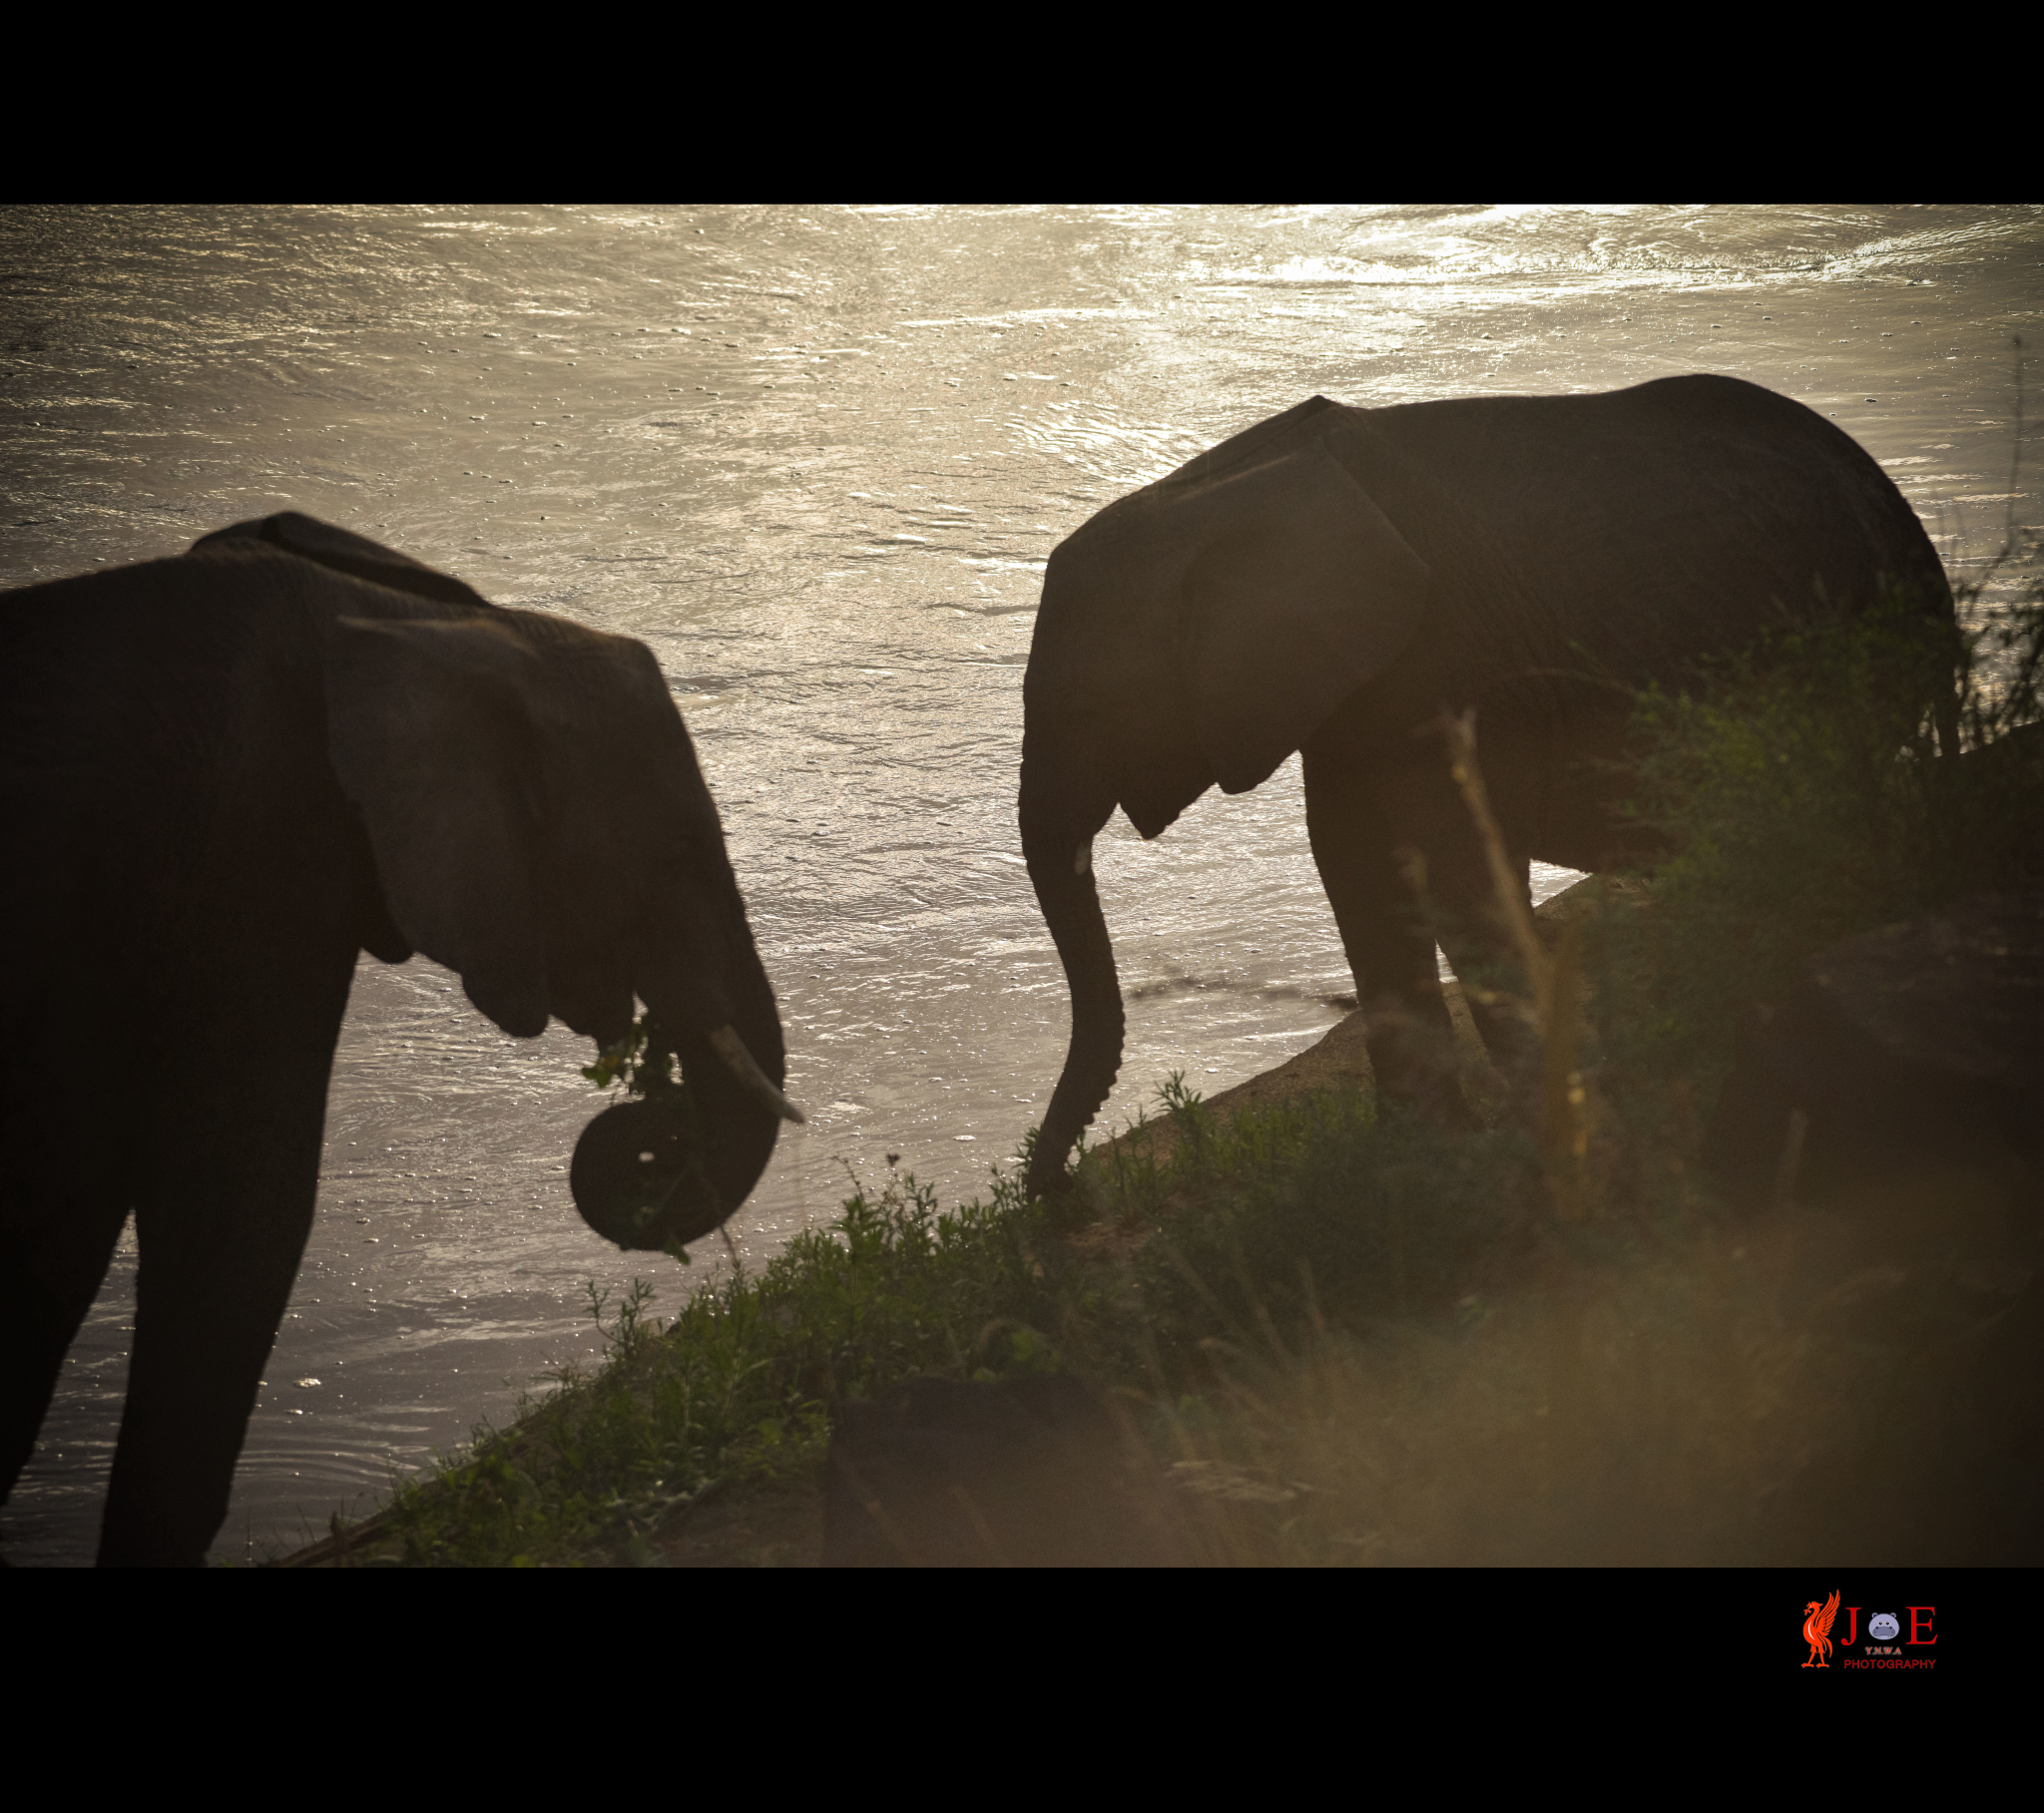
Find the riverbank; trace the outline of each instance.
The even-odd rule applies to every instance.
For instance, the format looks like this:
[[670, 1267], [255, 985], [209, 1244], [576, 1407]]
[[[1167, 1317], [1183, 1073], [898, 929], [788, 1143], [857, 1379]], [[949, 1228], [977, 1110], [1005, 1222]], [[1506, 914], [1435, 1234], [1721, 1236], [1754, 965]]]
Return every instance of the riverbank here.
[[[1350, 1015], [1307, 1053], [1206, 1104], [1169, 1085], [1176, 1108], [1088, 1153], [1079, 1180], [1091, 1218], [1063, 1227], [1017, 1201], [941, 1218], [907, 1177], [849, 1201], [834, 1231], [791, 1264], [726, 1295], [715, 1316], [645, 1332], [629, 1305], [608, 1324], [614, 1360], [376, 1518], [283, 1560], [280, 1566], [509, 1565], [787, 1567], [820, 1562], [829, 1406], [919, 1371], [962, 1379], [1072, 1369], [1116, 1388], [1157, 1485], [1213, 1557], [1235, 1565], [1782, 1564], [1825, 1558], [2000, 1563], [2033, 1558], [2040, 1331], [2033, 1238], [1964, 1176], [1838, 1207], [1733, 1222], [1695, 1172], [1693, 1131], [1599, 1129], [1603, 1198], [1578, 1222], [1558, 1221], [1537, 1150], [1503, 1126], [1454, 1136], [1376, 1116], [1357, 1016]], [[1540, 922], [1551, 945], [1571, 922], [1613, 995], [1649, 896], [1589, 881], [1547, 905]], [[1459, 1055], [1476, 1099], [1495, 1099], [1495, 1078], [1458, 1002]], [[676, 1381], [746, 1399], [736, 1415], [677, 1404]]]
[[[1213, 1099], [1144, 1123], [1089, 1152], [1080, 1168], [1080, 1188], [1097, 1201], [1097, 1217], [1068, 1227], [1035, 1227], [1033, 1259], [1052, 1255], [1084, 1299], [1125, 1280], [1129, 1264], [1181, 1204], [1171, 1182], [1184, 1170], [1178, 1152], [1195, 1124], [1225, 1138], [1245, 1116], [1266, 1131], [1272, 1123], [1353, 1111], [1371, 1089], [1361, 1018], [1351, 1013], [1305, 1053]], [[823, 1545], [823, 1450], [813, 1441], [775, 1464], [750, 1471], [742, 1460], [643, 1522], [622, 1507], [624, 1528], [561, 1560], [584, 1566], [624, 1565], [754, 1567], [815, 1566]], [[390, 1566], [425, 1558], [406, 1552], [406, 1537], [416, 1519], [401, 1506], [350, 1526], [336, 1520], [327, 1537], [271, 1564], [283, 1567]], [[551, 1400], [510, 1430], [484, 1441], [496, 1464], [487, 1470], [507, 1482], [531, 1479], [550, 1445], [537, 1426], [562, 1411]], [[1458, 990], [1450, 989], [1469, 1072], [1493, 1077]], [[881, 1191], [881, 1212], [898, 1212], [918, 1194], [913, 1178], [901, 1178]], [[1139, 1218], [1126, 1178], [1140, 1174], [1162, 1193]], [[613, 1391], [624, 1381], [608, 1374], [569, 1385], [568, 1393]], [[1056, 1356], [1010, 1339], [1009, 1352], [1029, 1361]], [[846, 1207], [854, 1223], [867, 1219], [856, 1197]]]
[[646, 1287], [590, 1297], [609, 1358], [348, 1530], [285, 1565], [798, 1565], [820, 1559], [823, 1470], [836, 1411], [919, 1376], [987, 1383], [1025, 1373], [1078, 1373], [1109, 1394], [1136, 1474], [1171, 1512], [1173, 1552], [1233, 1565], [2012, 1565], [2044, 1561], [2044, 1339], [2035, 1166], [2018, 1151], [1928, 1151], [1819, 1197], [1798, 1195], [1793, 1132], [1768, 1200], [1728, 1200], [1703, 1169], [1704, 1135], [1752, 1002], [1784, 998], [1812, 952], [1967, 899], [2044, 888], [2034, 830], [2044, 799], [2038, 699], [2044, 585], [1961, 648], [1957, 754], [1939, 752], [1921, 704], [1951, 682], [1951, 640], [1902, 615], [1809, 631], [1722, 674], [1708, 698], [1643, 700], [1635, 812], [1667, 831], [1670, 853], [1649, 878], [1593, 878], [1544, 906], [1500, 1006], [1528, 1015], [1544, 1055], [1515, 1114], [1459, 1003], [1454, 1064], [1478, 1126], [1445, 1130], [1376, 1104], [1354, 1015], [1307, 1053], [1206, 1103], [1174, 1075], [1158, 1091], [1159, 1114], [1081, 1157], [1073, 1193], [1056, 1206], [1023, 1200], [1012, 1168], [976, 1200], [941, 1212], [933, 1188], [891, 1168], [760, 1270], [725, 1278], [656, 1326]]
[[[1183, 1202], [1170, 1181], [1205, 1169], [1180, 1149], [1195, 1127], [1226, 1139], [1242, 1121], [1261, 1132], [1355, 1114], [1373, 1092], [1362, 1017], [1352, 1011], [1307, 1051], [1204, 1103], [1169, 1085], [1159, 1097], [1184, 1104], [1088, 1151], [1079, 1167], [1081, 1194], [1092, 1203], [1088, 1218], [1069, 1226], [1032, 1228], [1038, 1250], [1057, 1254], [1074, 1278], [1121, 1273]], [[625, 1511], [623, 1543], [599, 1541], [572, 1559], [584, 1565], [815, 1566], [822, 1552], [822, 1469], [819, 1449], [749, 1476], [728, 1473], [707, 1479], [683, 1500], [641, 1522]], [[411, 1522], [401, 1505], [349, 1526], [336, 1519], [327, 1537], [273, 1562], [282, 1568], [401, 1565]], [[1503, 1087], [1491, 1067], [1457, 983], [1446, 988], [1466, 1088], [1472, 1100], [1497, 1108]], [[511, 1430], [484, 1440], [505, 1479], [529, 1478], [534, 1461], [549, 1445], [539, 1426], [562, 1411], [550, 1401]], [[1550, 929], [1581, 913], [1594, 896], [1594, 882], [1544, 904], [1537, 917]], [[880, 1201], [898, 1210], [920, 1194], [911, 1177], [884, 1185]], [[638, 1340], [635, 1325], [611, 1329], [613, 1348], [627, 1361]], [[592, 1379], [572, 1382], [567, 1393], [603, 1391], [615, 1381]], [[1138, 1213], [1138, 1196], [1147, 1187], [1149, 1213]], [[865, 1218], [847, 1203], [853, 1221]]]

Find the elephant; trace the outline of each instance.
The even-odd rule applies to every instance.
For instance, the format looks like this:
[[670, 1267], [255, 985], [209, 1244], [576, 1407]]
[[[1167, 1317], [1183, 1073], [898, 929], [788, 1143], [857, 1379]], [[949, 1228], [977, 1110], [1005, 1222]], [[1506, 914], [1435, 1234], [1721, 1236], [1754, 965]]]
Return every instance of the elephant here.
[[788, 1104], [780, 1020], [688, 731], [651, 654], [641, 643], [486, 601], [466, 585], [352, 533], [289, 512], [208, 534], [183, 555], [14, 590], [0, 602], [0, 784], [9, 855], [0, 916], [9, 964], [0, 1013], [0, 1491], [10, 1489], [31, 1451], [62, 1363], [132, 1209], [139, 1239], [138, 1323], [97, 1558], [102, 1565], [198, 1565], [223, 1521], [246, 1427], [312, 1221], [329, 1071], [359, 949], [396, 963], [419, 951], [459, 973], [468, 1000], [507, 1034], [536, 1037], [554, 1016], [608, 1048], [633, 1033], [636, 995], [681, 1067], [692, 1150], [674, 1211], [705, 1232], [744, 1199], [766, 1166]]
[[[1091, 841], [1118, 804], [1145, 839], [1157, 837], [1211, 784], [1237, 794], [1300, 751], [1308, 838], [1354, 978], [1379, 1094], [1449, 1124], [1471, 1120], [1454, 1077], [1434, 950], [1437, 934], [1459, 974], [1512, 975], [1486, 852], [1435, 732], [1445, 713], [1478, 712], [1482, 771], [1508, 863], [1524, 889], [1529, 857], [1592, 871], [1639, 854], [1643, 844], [1614, 814], [1636, 689], [1689, 683], [1708, 660], [1748, 648], [1768, 628], [1815, 613], [1855, 613], [1904, 590], [1924, 615], [1950, 623], [1952, 594], [1926, 531], [1879, 465], [1832, 423], [1795, 401], [1732, 377], [1700, 373], [1599, 394], [1466, 398], [1357, 409], [1317, 396], [1230, 438], [1171, 474], [1106, 506], [1052, 551], [1026, 669], [1018, 812], [1024, 857], [1071, 990], [1071, 1042], [1026, 1174], [1032, 1197], [1068, 1188], [1066, 1156], [1114, 1085], [1125, 1027], [1112, 946], [1092, 874]], [[1486, 1045], [1524, 1089], [1532, 1034], [1504, 1006], [1471, 999]]]

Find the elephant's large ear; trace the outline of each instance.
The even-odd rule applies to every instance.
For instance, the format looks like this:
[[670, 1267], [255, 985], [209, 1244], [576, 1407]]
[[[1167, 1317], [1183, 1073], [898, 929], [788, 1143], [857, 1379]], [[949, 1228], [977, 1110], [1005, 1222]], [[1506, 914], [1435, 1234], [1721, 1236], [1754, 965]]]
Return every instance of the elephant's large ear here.
[[548, 1024], [549, 1000], [544, 922], [535, 889], [542, 811], [539, 739], [530, 705], [541, 663], [508, 627], [491, 619], [384, 621], [342, 618], [330, 630], [325, 675], [329, 751], [341, 788], [363, 809], [386, 904], [408, 943], [461, 975], [469, 1000], [508, 1033], [533, 1037]]
[[1181, 654], [1198, 739], [1224, 792], [1236, 793], [1258, 785], [1320, 724], [1339, 701], [1397, 657], [1420, 622], [1431, 572], [1322, 440], [1271, 453], [1190, 488], [1168, 508], [1184, 514], [1197, 551], [1185, 575]]
[[295, 512], [281, 512], [266, 518], [246, 521], [215, 532], [193, 543], [192, 553], [223, 542], [257, 541], [276, 546], [335, 571], [435, 601], [491, 608], [466, 584], [359, 535]]

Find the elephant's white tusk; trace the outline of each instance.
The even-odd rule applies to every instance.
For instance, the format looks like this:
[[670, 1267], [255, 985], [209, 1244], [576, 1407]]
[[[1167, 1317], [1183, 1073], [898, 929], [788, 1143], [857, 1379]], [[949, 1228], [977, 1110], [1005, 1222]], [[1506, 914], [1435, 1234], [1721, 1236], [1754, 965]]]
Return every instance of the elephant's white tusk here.
[[1091, 839], [1077, 846], [1075, 852], [1073, 870], [1075, 875], [1088, 875], [1091, 871]]
[[805, 1124], [805, 1118], [765, 1075], [740, 1037], [731, 1026], [714, 1029], [708, 1036], [711, 1045], [740, 1081], [779, 1117], [797, 1125]]

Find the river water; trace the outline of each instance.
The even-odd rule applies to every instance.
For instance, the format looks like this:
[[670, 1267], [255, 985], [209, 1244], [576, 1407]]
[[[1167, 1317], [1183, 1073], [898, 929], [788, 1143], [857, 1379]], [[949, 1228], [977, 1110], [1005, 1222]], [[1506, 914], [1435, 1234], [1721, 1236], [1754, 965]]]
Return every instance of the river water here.
[[[646, 640], [693, 729], [788, 1032], [788, 1093], [808, 1111], [729, 1231], [755, 1265], [896, 1154], [949, 1201], [978, 1190], [1048, 1104], [1067, 1029], [1062, 977], [1036, 914], [1013, 823], [1024, 668], [1040, 572], [1053, 545], [1110, 500], [1315, 391], [1362, 406], [1469, 394], [1603, 390], [1682, 371], [1732, 372], [1829, 413], [1893, 473], [1956, 572], [2037, 506], [2011, 497], [2013, 333], [2035, 337], [2044, 290], [2044, 211], [2033, 209], [235, 209], [11, 210], [0, 224], [0, 585], [171, 554], [221, 524], [291, 507], [362, 531], [469, 581], [488, 596]], [[246, 1449], [219, 1558], [241, 1562], [289, 1547], [514, 1407], [546, 1372], [596, 1355], [585, 1293], [651, 1274], [669, 1307], [728, 1261], [714, 1237], [691, 1268], [607, 1248], [573, 1213], [567, 1153], [599, 1100], [578, 1074], [590, 1048], [558, 1027], [531, 1043], [500, 1036], [426, 960], [390, 968], [363, 956], [335, 1064], [318, 1218]], [[1095, 853], [1131, 1009], [1127, 1061], [1103, 1120], [1119, 1127], [1174, 1069], [1212, 1094], [1318, 1039], [1351, 984], [1305, 842], [1295, 761], [1250, 796], [1210, 795], [1154, 845], [1116, 818]], [[135, 1276], [132, 1230], [69, 1361], [37, 1454], [0, 1523], [13, 1562], [89, 1561], [124, 1385]]]

